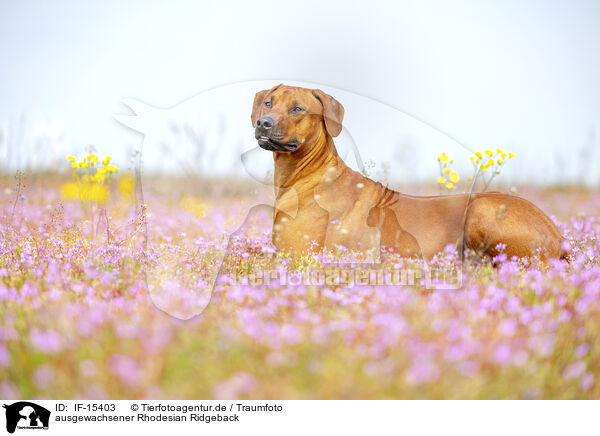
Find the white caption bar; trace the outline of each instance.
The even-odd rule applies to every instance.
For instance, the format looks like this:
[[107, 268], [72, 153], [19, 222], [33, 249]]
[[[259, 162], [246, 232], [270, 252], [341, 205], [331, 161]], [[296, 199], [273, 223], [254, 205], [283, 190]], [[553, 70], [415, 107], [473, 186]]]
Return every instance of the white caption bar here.
[[596, 434], [598, 402], [590, 401], [339, 401], [153, 401], [146, 400], [132, 401], [56, 401], [44, 400], [26, 401], [0, 400], [4, 407], [0, 434], [7, 431], [18, 435], [39, 434], [31, 431], [44, 429], [43, 435], [85, 435], [127, 434], [131, 432], [147, 435], [175, 435], [200, 434], [223, 435], [238, 434], [251, 435], [372, 434], [376, 433], [456, 435], [557, 434]]

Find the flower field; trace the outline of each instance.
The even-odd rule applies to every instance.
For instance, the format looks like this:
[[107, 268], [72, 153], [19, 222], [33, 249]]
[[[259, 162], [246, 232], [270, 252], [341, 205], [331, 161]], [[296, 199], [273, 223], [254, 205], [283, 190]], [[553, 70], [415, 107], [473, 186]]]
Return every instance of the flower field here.
[[[76, 187], [70, 186], [70, 198], [64, 195], [67, 176], [36, 174], [17, 181], [7, 176], [1, 177], [0, 204], [0, 398], [31, 398], [266, 399], [409, 399], [600, 398], [600, 213], [600, 193], [580, 190], [520, 190], [520, 194], [532, 200], [553, 216], [572, 246], [572, 261], [528, 264], [499, 256], [490, 263], [467, 260], [462, 266], [462, 288], [433, 291], [420, 284], [409, 286], [284, 283], [258, 284], [248, 279], [268, 263], [261, 260], [271, 254], [270, 219], [259, 213], [252, 231], [229, 238], [229, 232], [238, 228], [257, 201], [255, 194], [243, 189], [189, 192], [168, 181], [144, 188], [143, 206], [134, 198], [131, 181], [109, 184], [106, 203], [89, 203], [77, 198]], [[333, 258], [318, 254], [297, 263], [278, 255], [268, 265], [283, 275], [295, 276], [307, 268], [327, 268]], [[397, 268], [412, 266], [398, 257], [390, 264]], [[434, 262], [454, 262], [453, 253], [446, 253]], [[348, 263], [353, 254], [337, 253]]]

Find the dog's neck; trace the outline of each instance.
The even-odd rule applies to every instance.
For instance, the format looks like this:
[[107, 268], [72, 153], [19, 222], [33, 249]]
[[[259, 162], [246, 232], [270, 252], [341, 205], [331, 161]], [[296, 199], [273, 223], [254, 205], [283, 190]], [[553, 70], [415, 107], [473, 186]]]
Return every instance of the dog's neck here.
[[312, 195], [311, 192], [323, 179], [328, 173], [342, 171], [346, 166], [342, 159], [338, 155], [333, 139], [330, 135], [324, 132], [312, 147], [310, 144], [305, 144], [299, 149], [292, 153], [278, 153], [274, 152], [274, 163], [275, 169], [274, 176], [275, 192], [277, 197], [283, 194], [291, 188], [295, 190], [298, 195], [306, 193]]

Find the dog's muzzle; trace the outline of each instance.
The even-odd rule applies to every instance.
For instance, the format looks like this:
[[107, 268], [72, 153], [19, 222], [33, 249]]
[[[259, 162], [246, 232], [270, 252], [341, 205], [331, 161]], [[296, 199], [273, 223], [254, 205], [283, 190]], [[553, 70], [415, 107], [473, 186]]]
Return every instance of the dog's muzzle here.
[[293, 151], [298, 147], [298, 143], [295, 141], [284, 143], [277, 140], [272, 137], [272, 129], [274, 125], [273, 119], [269, 117], [262, 117], [256, 121], [255, 137], [258, 141], [260, 147], [266, 150], [272, 151], [289, 152]]

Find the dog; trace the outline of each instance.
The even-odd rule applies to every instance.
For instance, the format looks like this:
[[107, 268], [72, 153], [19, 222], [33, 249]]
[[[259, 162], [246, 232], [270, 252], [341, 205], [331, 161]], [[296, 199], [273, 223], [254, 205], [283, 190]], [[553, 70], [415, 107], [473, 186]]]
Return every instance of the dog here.
[[544, 259], [566, 257], [566, 252], [562, 249], [564, 241], [556, 226], [548, 216], [531, 202], [519, 197], [496, 192], [458, 195], [421, 197], [404, 195], [366, 177], [348, 167], [338, 154], [333, 140], [342, 130], [344, 108], [337, 100], [320, 90], [280, 85], [258, 92], [254, 99], [251, 118], [258, 146], [273, 153], [275, 194], [276, 198], [273, 226], [273, 242], [278, 251], [284, 251], [297, 258], [314, 250], [342, 248], [364, 252], [385, 248], [405, 257], [416, 257], [428, 260], [451, 244], [462, 252], [468, 247], [483, 256], [495, 257], [499, 253], [498, 244], [505, 244], [504, 252], [509, 258], [534, 256], [536, 252]]

